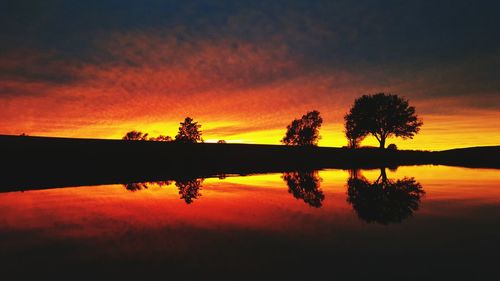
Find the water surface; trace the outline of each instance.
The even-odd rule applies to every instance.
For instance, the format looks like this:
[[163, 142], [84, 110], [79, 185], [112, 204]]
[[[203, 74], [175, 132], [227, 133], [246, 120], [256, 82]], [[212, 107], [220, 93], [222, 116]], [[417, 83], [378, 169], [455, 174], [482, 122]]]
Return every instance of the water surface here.
[[389, 170], [325, 170], [199, 179], [182, 179], [160, 182], [73, 187], [0, 193], [0, 261], [6, 273], [18, 275], [35, 272], [62, 275], [69, 271], [87, 276], [97, 272], [120, 276], [129, 276], [162, 273], [166, 278], [170, 274], [196, 275], [273, 274], [296, 277], [329, 275], [333, 277], [355, 279], [379, 275], [399, 279], [426, 279], [453, 278], [472, 280], [495, 277], [500, 245], [500, 173], [493, 169], [474, 169], [440, 166], [412, 166]]

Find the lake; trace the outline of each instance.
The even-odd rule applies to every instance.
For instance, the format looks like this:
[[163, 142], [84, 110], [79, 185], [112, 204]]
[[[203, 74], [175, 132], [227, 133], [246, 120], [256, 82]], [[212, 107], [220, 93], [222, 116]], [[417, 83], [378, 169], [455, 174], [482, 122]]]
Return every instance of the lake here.
[[205, 276], [248, 277], [252, 275], [311, 278], [317, 276], [345, 279], [379, 277], [404, 280], [413, 279], [439, 279], [484, 280], [496, 277], [500, 246], [500, 172], [495, 169], [475, 169], [432, 165], [426, 166], [403, 166], [396, 169], [354, 170], [326, 170], [250, 175], [246, 176], [222, 175], [218, 178], [194, 179], [179, 179], [170, 181], [72, 187], [0, 193], [0, 261], [3, 274], [15, 276], [33, 274], [63, 277], [69, 272], [82, 276], [102, 274], [118, 277], [143, 277], [153, 273], [167, 278], [175, 273], [188, 277]]

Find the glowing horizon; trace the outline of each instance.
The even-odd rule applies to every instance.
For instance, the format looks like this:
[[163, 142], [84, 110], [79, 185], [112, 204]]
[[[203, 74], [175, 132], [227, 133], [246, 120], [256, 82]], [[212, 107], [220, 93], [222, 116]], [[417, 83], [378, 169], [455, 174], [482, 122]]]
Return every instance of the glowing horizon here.
[[[496, 75], [500, 54], [489, 46], [496, 46], [495, 31], [487, 20], [490, 14], [483, 11], [482, 17], [456, 17], [454, 7], [435, 7], [435, 12], [417, 3], [390, 6], [394, 21], [385, 16], [387, 8], [375, 6], [362, 12], [350, 3], [340, 7], [332, 1], [283, 5], [279, 3], [215, 5], [208, 11], [205, 5], [128, 3], [123, 5], [137, 13], [136, 17], [114, 12], [117, 7], [93, 7], [80, 3], [69, 13], [52, 14], [52, 10], [46, 7], [35, 7], [32, 14], [25, 15], [25, 10], [13, 7], [0, 13], [7, 22], [17, 23], [17, 17], [26, 18], [26, 23], [7, 25], [5, 33], [0, 33], [3, 44], [0, 54], [0, 134], [66, 137], [119, 139], [129, 130], [139, 130], [154, 136], [161, 134], [174, 137], [179, 124], [187, 115], [200, 122], [204, 140], [266, 144], [279, 144], [288, 123], [311, 110], [319, 110], [324, 120], [319, 145], [339, 147], [347, 144], [343, 132], [343, 116], [358, 96], [380, 92], [395, 93], [408, 99], [424, 122], [421, 132], [412, 140], [388, 139], [387, 144], [394, 143], [401, 149], [437, 150], [475, 146], [500, 145], [500, 85]], [[436, 25], [431, 19], [455, 22], [457, 18], [461, 21], [452, 26]], [[160, 16], [150, 11], [174, 11], [180, 16]], [[374, 137], [367, 137], [361, 145], [378, 146]], [[97, 25], [85, 25], [89, 11]], [[364, 18], [364, 22], [351, 22], [349, 18]], [[52, 8], [65, 9], [54, 3]]]

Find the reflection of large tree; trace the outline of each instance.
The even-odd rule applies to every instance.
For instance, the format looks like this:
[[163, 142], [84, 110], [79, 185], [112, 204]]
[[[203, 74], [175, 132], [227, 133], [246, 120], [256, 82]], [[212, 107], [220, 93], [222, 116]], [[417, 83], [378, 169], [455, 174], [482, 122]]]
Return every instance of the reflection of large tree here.
[[181, 198], [182, 199], [188, 204], [192, 203], [194, 199], [198, 198], [201, 195], [199, 191], [201, 187], [201, 185], [204, 179], [200, 178], [198, 179], [190, 179], [176, 180], [176, 181], [175, 185], [178, 187]]
[[282, 178], [287, 184], [289, 193], [292, 193], [295, 198], [304, 200], [308, 204], [313, 207], [317, 207], [318, 208], [322, 206], [322, 202], [324, 199], [324, 195], [320, 188], [320, 181], [322, 180], [319, 176], [317, 171], [311, 171], [307, 172], [287, 172], [283, 173]]
[[385, 169], [381, 169], [381, 174], [376, 181], [371, 183], [363, 177], [353, 172], [347, 183], [348, 187], [348, 196], [347, 201], [351, 204], [358, 215], [358, 217], [368, 222], [374, 222], [383, 224], [398, 223], [411, 216], [418, 209], [421, 197], [425, 193], [422, 188], [421, 184], [416, 181], [413, 177], [394, 180], [388, 179], [385, 172]]

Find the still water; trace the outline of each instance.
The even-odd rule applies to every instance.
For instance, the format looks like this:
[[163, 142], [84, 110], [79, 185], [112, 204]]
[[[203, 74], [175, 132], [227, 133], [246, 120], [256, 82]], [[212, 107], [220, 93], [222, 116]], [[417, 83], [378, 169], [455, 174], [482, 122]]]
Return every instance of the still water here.
[[455, 279], [472, 280], [497, 279], [500, 244], [500, 172], [494, 169], [475, 169], [441, 166], [407, 166], [392, 170], [328, 170], [242, 176], [225, 175], [218, 178], [188, 179], [174, 181], [73, 187], [0, 193], [0, 264], [4, 275], [46, 274], [61, 277], [70, 272], [75, 276], [91, 276], [95, 274], [109, 274], [116, 277], [154, 274], [166, 277], [176, 274], [187, 276], [247, 276], [269, 274], [297, 277], [332, 276], [328, 279], [355, 279], [376, 276], [393, 279]]

